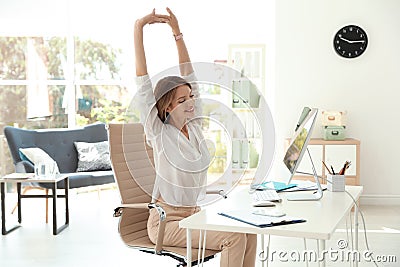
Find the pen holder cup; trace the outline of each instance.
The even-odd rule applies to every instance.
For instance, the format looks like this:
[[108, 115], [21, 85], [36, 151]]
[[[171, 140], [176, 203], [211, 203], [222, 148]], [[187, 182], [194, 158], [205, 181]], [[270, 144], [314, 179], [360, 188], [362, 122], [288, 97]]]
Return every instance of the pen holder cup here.
[[327, 177], [327, 188], [329, 191], [336, 192], [344, 192], [345, 190], [345, 175], [336, 175], [328, 174]]

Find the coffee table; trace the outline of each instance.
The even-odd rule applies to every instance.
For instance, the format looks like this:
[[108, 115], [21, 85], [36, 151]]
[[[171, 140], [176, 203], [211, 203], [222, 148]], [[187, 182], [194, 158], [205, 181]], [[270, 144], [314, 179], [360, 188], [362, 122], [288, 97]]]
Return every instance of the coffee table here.
[[[12, 173], [0, 178], [1, 204], [2, 231], [2, 235], [6, 235], [20, 227], [21, 227], [22, 218], [21, 199], [24, 198], [53, 198], [53, 235], [57, 235], [66, 228], [69, 224], [68, 190], [69, 186], [69, 178], [68, 174], [58, 174], [53, 176], [45, 177], [37, 177], [33, 174], [21, 173]], [[5, 197], [5, 183], [12, 183], [17, 185], [18, 209], [18, 224], [7, 231], [6, 227]], [[52, 194], [48, 195], [21, 195], [21, 183], [48, 183], [52, 185]], [[57, 229], [57, 198], [65, 198], [65, 223]], [[57, 195], [57, 183], [64, 180], [64, 195]]]

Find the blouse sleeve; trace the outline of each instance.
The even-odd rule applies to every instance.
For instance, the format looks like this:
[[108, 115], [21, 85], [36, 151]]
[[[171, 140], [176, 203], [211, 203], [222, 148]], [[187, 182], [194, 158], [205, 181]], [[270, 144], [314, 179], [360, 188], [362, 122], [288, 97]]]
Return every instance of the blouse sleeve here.
[[156, 101], [154, 96], [152, 84], [148, 74], [143, 76], [136, 77], [136, 82], [138, 90], [135, 99], [135, 104], [139, 108], [140, 112], [140, 121], [143, 125], [147, 140], [153, 140], [161, 131], [163, 125], [162, 121], [158, 118], [158, 112], [156, 106]]

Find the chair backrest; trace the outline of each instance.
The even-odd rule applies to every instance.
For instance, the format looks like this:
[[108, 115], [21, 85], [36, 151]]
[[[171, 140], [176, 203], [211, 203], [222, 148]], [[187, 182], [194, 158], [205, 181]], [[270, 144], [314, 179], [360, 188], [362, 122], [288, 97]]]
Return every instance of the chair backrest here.
[[[156, 175], [154, 166], [153, 151], [146, 143], [144, 131], [142, 124], [136, 123], [129, 124], [108, 124], [110, 156], [115, 177], [121, 197], [122, 204], [127, 204], [150, 203], [151, 199], [151, 195]], [[125, 208], [119, 222], [119, 230], [121, 238], [127, 246], [138, 248], [143, 251], [155, 253], [157, 249], [148, 237], [147, 224], [149, 213], [147, 209]], [[170, 247], [163, 246], [160, 255], [166, 255], [172, 257], [182, 263], [178, 266], [186, 266], [186, 248], [182, 247]], [[214, 257], [218, 251], [205, 249], [205, 261]], [[198, 256], [198, 249], [192, 249], [192, 259]]]
[[[144, 130], [142, 124], [138, 123], [131, 123], [127, 124], [109, 124], [108, 127], [110, 154], [111, 161], [114, 174], [119, 190], [122, 204], [147, 203], [151, 203], [151, 195], [154, 184], [156, 173], [154, 168], [153, 153], [152, 149], [146, 144]], [[134, 240], [142, 238], [144, 242], [148, 242], [147, 226], [147, 222], [149, 214], [148, 210], [138, 209], [125, 209], [119, 225], [119, 229], [121, 237], [125, 243], [130, 244]]]

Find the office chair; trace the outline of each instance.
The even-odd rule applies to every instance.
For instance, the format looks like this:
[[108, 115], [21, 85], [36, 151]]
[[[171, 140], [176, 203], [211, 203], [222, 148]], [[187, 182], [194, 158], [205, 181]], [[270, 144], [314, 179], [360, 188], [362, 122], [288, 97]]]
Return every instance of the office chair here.
[[[165, 219], [168, 214], [159, 206], [151, 202], [151, 194], [156, 176], [152, 148], [146, 144], [144, 130], [142, 124], [138, 123], [130, 123], [128, 124], [108, 124], [108, 130], [110, 154], [113, 172], [119, 189], [121, 200], [121, 205], [114, 210], [114, 216], [119, 218], [119, 231], [121, 238], [126, 245], [144, 252], [171, 257], [179, 262], [177, 266], [186, 266], [186, 247], [171, 247], [163, 245], [163, 240], [165, 224]], [[149, 209], [156, 208], [160, 216], [159, 233], [156, 244], [153, 244], [148, 237], [147, 226], [147, 222], [149, 215]], [[205, 250], [205, 255], [204, 262], [214, 257], [220, 251], [209, 250]], [[192, 249], [192, 259], [197, 259], [198, 253], [198, 249]], [[197, 264], [197, 260], [192, 262], [193, 266]]]

